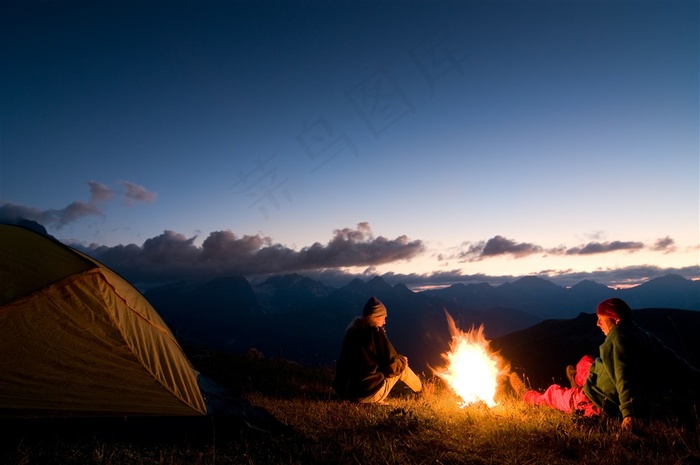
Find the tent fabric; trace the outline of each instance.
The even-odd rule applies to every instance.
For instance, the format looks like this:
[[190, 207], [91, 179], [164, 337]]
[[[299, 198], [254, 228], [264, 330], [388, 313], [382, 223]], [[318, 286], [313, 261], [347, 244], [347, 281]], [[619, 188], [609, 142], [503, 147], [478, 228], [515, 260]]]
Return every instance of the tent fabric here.
[[66, 247], [56, 244], [52, 244], [52, 240], [41, 235], [16, 226], [0, 225], [0, 305], [4, 305], [17, 298], [38, 290], [67, 276], [92, 268], [96, 267], [95, 263], [83, 258]]
[[143, 296], [119, 275], [93, 259], [50, 238], [17, 226], [0, 225], [0, 358], [0, 416], [58, 416], [203, 415], [207, 413], [205, 401], [197, 381], [198, 375], [165, 323]]

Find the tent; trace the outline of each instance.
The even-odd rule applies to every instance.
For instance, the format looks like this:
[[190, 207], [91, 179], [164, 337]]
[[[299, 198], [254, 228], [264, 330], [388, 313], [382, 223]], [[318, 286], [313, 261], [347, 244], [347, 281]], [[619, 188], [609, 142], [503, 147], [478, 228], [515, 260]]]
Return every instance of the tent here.
[[39, 417], [194, 416], [212, 413], [198, 379], [198, 375], [166, 324], [142, 295], [115, 272], [84, 254], [40, 233], [16, 225], [0, 225], [0, 417]]

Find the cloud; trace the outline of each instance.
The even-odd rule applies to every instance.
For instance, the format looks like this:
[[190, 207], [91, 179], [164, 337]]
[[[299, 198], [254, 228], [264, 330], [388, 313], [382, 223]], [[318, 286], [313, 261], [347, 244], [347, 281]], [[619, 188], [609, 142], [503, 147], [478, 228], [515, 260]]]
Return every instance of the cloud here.
[[165, 231], [162, 235], [152, 238], [146, 240], [142, 246], [140, 255], [143, 260], [150, 263], [166, 265], [170, 263], [190, 262], [198, 257], [198, 248], [192, 244], [197, 237], [187, 238], [181, 234], [170, 231]]
[[[22, 219], [37, 222], [46, 227], [54, 227], [58, 229], [68, 224], [90, 216], [104, 217], [103, 209], [104, 205], [114, 199], [118, 193], [101, 183], [91, 181], [87, 183], [91, 196], [87, 202], [77, 200], [60, 209], [42, 209], [6, 202], [0, 205], [0, 222], [15, 223]], [[149, 202], [155, 200], [156, 194], [148, 191], [142, 186], [123, 180], [121, 184], [125, 189], [125, 204], [130, 205], [136, 201]]]
[[124, 187], [125, 191], [125, 195], [124, 202], [127, 205], [132, 205], [136, 202], [144, 202], [149, 203], [155, 201], [157, 197], [157, 194], [149, 191], [142, 186], [128, 181], [121, 181], [120, 184]]
[[454, 257], [440, 255], [438, 260], [445, 260], [452, 258], [470, 262], [479, 261], [500, 256], [509, 255], [517, 259], [526, 257], [535, 254], [560, 255], [588, 255], [609, 253], [621, 251], [635, 252], [648, 247], [652, 250], [669, 253], [675, 251], [674, 240], [668, 236], [662, 239], [657, 240], [653, 246], [646, 246], [643, 242], [629, 241], [590, 242], [586, 244], [568, 248], [562, 245], [557, 247], [547, 248], [533, 243], [519, 242], [499, 235], [482, 242], [462, 244], [467, 249], [460, 252]]
[[52, 226], [59, 228], [69, 223], [88, 216], [104, 216], [99, 208], [91, 204], [78, 201], [75, 201], [64, 208], [59, 210], [53, 209], [43, 210], [33, 207], [29, 207], [8, 202], [0, 205], [0, 221], [8, 223], [15, 223], [22, 219], [36, 222], [46, 226]]
[[700, 279], [700, 266], [690, 266], [678, 268], [665, 268], [652, 265], [636, 265], [622, 268], [602, 268], [589, 272], [584, 272], [568, 270], [560, 271], [545, 271], [538, 274], [542, 278], [550, 280], [561, 286], [572, 286], [584, 280], [588, 280], [603, 283], [610, 287], [626, 287], [639, 285], [649, 280], [671, 274], [676, 274], [682, 276], [687, 279]]
[[[700, 266], [693, 266], [678, 268], [666, 268], [650, 265], [641, 265], [615, 269], [601, 269], [590, 272], [567, 270], [543, 270], [532, 275], [552, 282], [557, 285], [564, 287], [571, 287], [585, 280], [593, 281], [612, 288], [636, 286], [649, 280], [671, 274], [676, 274], [688, 279], [700, 279]], [[507, 275], [463, 274], [458, 270], [421, 274], [413, 273], [409, 274], [385, 273], [380, 276], [391, 285], [403, 284], [414, 290], [424, 290], [437, 287], [442, 287], [458, 284], [475, 284], [484, 283], [494, 286], [519, 280], [522, 276]], [[337, 270], [324, 270], [319, 272], [304, 273], [304, 275], [322, 282], [327, 285], [337, 287], [344, 286], [354, 279], [366, 280], [374, 276], [367, 273], [348, 273]]]
[[56, 227], [59, 228], [67, 224], [88, 216], [104, 217], [104, 215], [100, 208], [93, 204], [88, 203], [88, 204], [78, 201], [74, 201], [62, 210], [54, 210], [56, 211], [49, 210], [49, 212], [54, 212], [57, 219]]
[[668, 237], [662, 238], [657, 240], [652, 247], [652, 250], [661, 252], [670, 253], [676, 250], [675, 243], [673, 239], [667, 236]]
[[634, 252], [642, 249], [645, 247], [643, 243], [639, 242], [611, 241], [613, 242], [606, 242], [602, 243], [598, 242], [591, 242], [585, 245], [571, 248], [566, 251], [566, 255], [588, 255], [605, 253], [619, 251], [627, 251]]
[[355, 229], [347, 228], [335, 230], [329, 242], [324, 245], [317, 243], [297, 251], [273, 242], [271, 238], [260, 235], [236, 236], [232, 231], [214, 231], [204, 240], [201, 247], [194, 245], [195, 237], [188, 238], [172, 231], [166, 231], [160, 235], [146, 240], [142, 246], [133, 245], [111, 247], [97, 246], [86, 248], [77, 246], [135, 282], [163, 281], [189, 279], [209, 279], [220, 276], [237, 275], [249, 277], [258, 275], [281, 274], [313, 270], [322, 271], [328, 269], [361, 266], [372, 266], [410, 259], [424, 251], [424, 244], [420, 240], [411, 241], [404, 235], [391, 240], [381, 236], [375, 238], [368, 223], [359, 223]]
[[[650, 265], [639, 265], [615, 269], [601, 269], [590, 272], [586, 272], [570, 270], [543, 270], [531, 275], [550, 281], [559, 286], [566, 287], [571, 287], [585, 280], [596, 282], [612, 288], [636, 286], [649, 280], [671, 274], [676, 274], [688, 279], [700, 279], [700, 266], [691, 266], [679, 268], [666, 268]], [[379, 275], [390, 285], [402, 284], [416, 291], [459, 284], [481, 284], [485, 283], [492, 286], [497, 286], [520, 279], [523, 276], [506, 275], [464, 274], [458, 269], [444, 271], [421, 274], [417, 273], [403, 274], [390, 272]], [[354, 279], [368, 280], [378, 275], [370, 270], [366, 270], [361, 273], [350, 273], [335, 269], [305, 272], [304, 275], [333, 287], [342, 287]]]
[[360, 266], [376, 265], [409, 259], [424, 251], [424, 244], [420, 241], [410, 241], [405, 234], [392, 240], [387, 239], [381, 236], [374, 238], [370, 227], [368, 223], [359, 223], [356, 229], [347, 228], [334, 231], [334, 236], [328, 244], [324, 246], [318, 243], [302, 250], [299, 255], [302, 263], [312, 268]]
[[461, 258], [471, 261], [476, 261], [491, 257], [506, 255], [511, 255], [518, 259], [530, 255], [543, 252], [545, 250], [540, 246], [529, 243], [519, 243], [498, 235], [484, 242], [470, 245], [466, 252], [461, 253]]
[[[404, 235], [393, 239], [374, 236], [368, 223], [359, 223], [356, 228], [337, 229], [325, 245], [317, 243], [297, 251], [276, 243], [271, 238], [260, 235], [237, 236], [231, 230], [211, 232], [199, 247], [195, 245], [195, 238], [169, 231], [145, 241], [141, 247], [133, 244], [125, 246], [92, 248], [88, 253], [110, 266], [141, 287], [181, 280], [205, 280], [223, 276], [244, 276], [254, 282], [258, 282], [272, 275], [299, 273], [333, 287], [342, 287], [357, 278], [367, 280], [377, 275], [375, 265], [413, 258], [425, 250], [422, 241], [410, 241]], [[567, 270], [543, 270], [532, 275], [549, 280], [560, 286], [572, 286], [584, 280], [592, 280], [612, 287], [638, 285], [652, 278], [674, 273], [692, 279], [700, 278], [700, 267], [662, 268], [650, 265], [643, 265], [616, 269], [601, 269], [590, 272]], [[400, 283], [417, 290], [461, 283], [485, 283], [497, 285], [518, 280], [519, 276], [507, 275], [463, 274], [459, 269], [421, 274], [417, 273], [406, 274], [386, 273], [380, 276], [392, 285]], [[534, 244], [518, 243], [507, 239], [493, 242], [491, 250], [506, 254], [550, 252]], [[616, 241], [602, 248], [609, 252], [616, 250], [628, 250], [630, 246], [619, 246], [624, 242]], [[367, 267], [363, 272], [350, 272], [346, 269], [360, 266]], [[663, 244], [673, 243], [663, 239]]]
[[111, 200], [115, 196], [115, 192], [103, 184], [91, 181], [86, 184], [88, 184], [90, 192], [90, 199], [88, 203], [77, 201], [72, 202], [66, 207], [60, 210], [48, 210], [47, 213], [56, 219], [55, 222], [56, 227], [59, 228], [73, 222], [89, 216], [105, 217], [101, 209], [101, 205]]
[[533, 254], [542, 252], [542, 247], [529, 243], [518, 243], [500, 236], [495, 236], [487, 241], [481, 253], [481, 256], [494, 256], [506, 254], [511, 254], [518, 258]]
[[279, 251], [280, 247], [274, 247], [270, 238], [259, 235], [251, 236], [247, 235], [239, 238], [238, 239], [232, 231], [213, 231], [203, 242], [201, 253], [201, 260], [208, 261], [217, 261], [226, 262], [250, 260], [257, 252], [269, 246]]
[[107, 202], [113, 199], [116, 193], [103, 184], [92, 181], [91, 180], [88, 184], [91, 194], [90, 204], [94, 205], [102, 203]]
[[0, 206], [0, 222], [9, 223], [15, 223], [21, 219], [25, 219], [38, 222], [43, 225], [55, 224], [57, 221], [55, 214], [51, 211], [43, 211], [37, 208], [24, 206], [6, 202]]

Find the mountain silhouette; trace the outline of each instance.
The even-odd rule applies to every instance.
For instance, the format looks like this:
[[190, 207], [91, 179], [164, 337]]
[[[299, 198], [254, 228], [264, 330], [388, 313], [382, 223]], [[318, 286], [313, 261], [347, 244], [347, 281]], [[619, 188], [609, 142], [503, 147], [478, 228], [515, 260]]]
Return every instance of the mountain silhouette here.
[[[507, 352], [514, 345], [523, 347], [509, 354], [515, 364], [530, 371], [534, 379], [556, 376], [556, 366], [563, 375], [563, 367], [582, 355], [582, 350], [596, 352], [602, 335], [595, 325], [595, 308], [600, 301], [610, 297], [622, 297], [634, 308], [674, 308], [688, 311], [692, 315], [700, 315], [700, 296], [700, 282], [669, 275], [630, 289], [612, 289], [591, 281], [584, 281], [570, 288], [563, 288], [539, 277], [526, 277], [498, 286], [486, 284], [457, 284], [443, 289], [415, 292], [400, 284], [392, 286], [379, 276], [365, 282], [356, 278], [338, 289], [298, 274], [271, 277], [262, 283], [252, 285], [243, 277], [222, 278], [203, 283], [180, 282], [148, 290], [145, 295], [183, 343], [237, 352], [254, 348], [269, 356], [286, 358], [311, 365], [333, 365], [337, 356], [345, 328], [357, 316], [370, 296], [377, 296], [388, 308], [387, 331], [398, 351], [407, 356], [417, 371], [427, 371], [443, 362], [440, 354], [449, 350], [450, 337], [445, 312], [449, 313], [462, 331], [483, 325], [485, 336]], [[533, 333], [524, 333], [534, 342], [508, 343], [520, 334], [531, 329]], [[547, 355], [551, 362], [533, 363], [521, 354], [531, 354], [534, 359]], [[650, 327], [662, 328], [661, 322]]]
[[258, 324], [262, 312], [256, 296], [249, 282], [243, 277], [216, 278], [205, 283], [179, 282], [153, 289], [143, 294], [174, 332], [180, 341], [200, 344], [221, 350], [236, 351], [244, 351], [257, 341]]

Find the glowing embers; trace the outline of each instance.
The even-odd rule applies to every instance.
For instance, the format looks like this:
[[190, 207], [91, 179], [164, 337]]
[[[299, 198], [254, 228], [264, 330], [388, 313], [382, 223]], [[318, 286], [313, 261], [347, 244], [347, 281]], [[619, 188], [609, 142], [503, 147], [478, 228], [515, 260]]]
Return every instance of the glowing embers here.
[[451, 336], [450, 352], [441, 354], [446, 363], [444, 367], [433, 370], [435, 374], [444, 380], [462, 400], [460, 407], [482, 401], [491, 408], [497, 404], [495, 400], [500, 377], [509, 373], [509, 366], [498, 354], [491, 351], [489, 345], [483, 334], [483, 325], [476, 329], [472, 327], [466, 334], [457, 328], [452, 317], [446, 313]]

